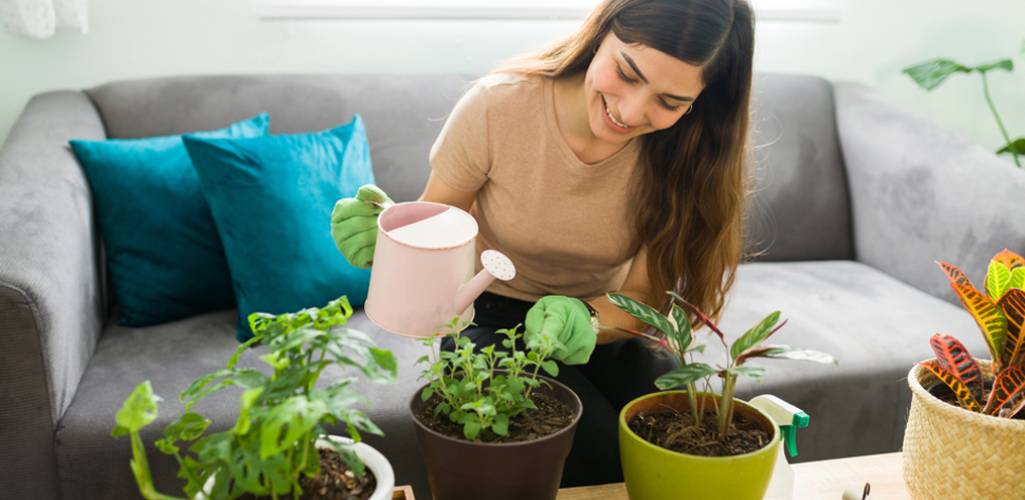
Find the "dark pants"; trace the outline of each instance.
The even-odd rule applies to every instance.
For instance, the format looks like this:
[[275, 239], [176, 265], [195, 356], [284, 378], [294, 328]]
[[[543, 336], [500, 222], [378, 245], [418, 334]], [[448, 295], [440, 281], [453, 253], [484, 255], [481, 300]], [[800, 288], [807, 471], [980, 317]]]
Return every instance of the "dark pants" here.
[[[618, 415], [623, 406], [634, 398], [657, 390], [653, 383], [657, 377], [676, 366], [675, 360], [658, 352], [637, 338], [597, 346], [588, 363], [584, 365], [568, 366], [560, 363], [557, 379], [575, 392], [583, 403], [583, 413], [576, 430], [572, 451], [566, 461], [562, 482], [563, 487], [623, 482], [618, 443]], [[501, 341], [505, 337], [494, 332], [498, 329], [524, 324], [527, 311], [534, 304], [486, 292], [475, 301], [475, 327], [464, 330], [461, 334], [471, 339], [478, 349], [491, 345], [501, 348]], [[450, 339], [445, 339], [441, 348], [451, 350], [454, 346]]]

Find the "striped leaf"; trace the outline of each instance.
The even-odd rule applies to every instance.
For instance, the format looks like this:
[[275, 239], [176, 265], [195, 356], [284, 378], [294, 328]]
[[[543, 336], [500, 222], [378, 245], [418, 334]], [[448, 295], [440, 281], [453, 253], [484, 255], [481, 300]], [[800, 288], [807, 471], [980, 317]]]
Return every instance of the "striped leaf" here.
[[1004, 367], [1020, 366], [1025, 364], [1025, 334], [1023, 330], [1025, 326], [1025, 291], [1015, 288], [1008, 291], [1003, 297], [998, 304], [1006, 320], [1006, 331], [1001, 360]]
[[1021, 408], [1022, 400], [1025, 399], [1025, 369], [1021, 366], [1015, 366], [1004, 370], [997, 375], [984, 412], [991, 415], [1000, 414], [1002, 409], [1013, 410], [1016, 414]]
[[962, 408], [975, 412], [982, 412], [982, 407], [965, 384], [964, 384], [951, 372], [943, 367], [935, 360], [930, 360], [919, 364], [931, 373], [939, 380], [950, 388], [955, 393]]
[[1002, 366], [1002, 354], [1007, 325], [1004, 315], [994, 301], [974, 287], [970, 280], [957, 266], [941, 261], [936, 262], [947, 276], [951, 286], [957, 294], [964, 307], [973, 317], [979, 326], [989, 349], [994, 363], [994, 371], [998, 372]]
[[607, 296], [610, 301], [618, 307], [632, 316], [645, 323], [655, 328], [670, 337], [676, 337], [677, 333], [668, 319], [651, 306], [640, 302], [628, 296], [617, 293], [608, 293]]
[[1009, 288], [1025, 288], [1025, 267], [1020, 267], [1012, 270], [1009, 281]]
[[985, 280], [986, 291], [992, 300], [999, 300], [1008, 289], [1010, 284], [1011, 270], [1002, 263], [994, 259], [990, 263], [987, 272]]
[[931, 337], [930, 344], [937, 358], [937, 362], [945, 369], [952, 373], [955, 377], [968, 387], [974, 397], [980, 400], [983, 392], [983, 374], [981, 368], [962, 343], [953, 336], [937, 333]]
[[762, 343], [776, 330], [774, 328], [780, 317], [780, 311], [774, 311], [764, 318], [756, 325], [747, 331], [730, 346], [730, 356], [735, 360], [745, 351]]
[[1025, 259], [1020, 255], [1005, 248], [1000, 252], [994, 256], [993, 260], [1001, 263], [1010, 270], [1013, 270], [1021, 267], [1025, 267]]
[[682, 366], [662, 375], [655, 381], [655, 385], [661, 390], [667, 390], [686, 386], [698, 380], [715, 374], [715, 369], [704, 363], [691, 363]]
[[706, 315], [696, 306], [690, 303], [673, 291], [666, 292], [674, 299], [680, 302], [683, 306], [691, 311], [700, 321], [711, 329], [720, 339], [725, 344], [725, 336], [713, 320]]
[[677, 335], [677, 341], [680, 351], [684, 352], [689, 348], [692, 341], [692, 326], [684, 310], [677, 304], [673, 302], [671, 312], [676, 325]]

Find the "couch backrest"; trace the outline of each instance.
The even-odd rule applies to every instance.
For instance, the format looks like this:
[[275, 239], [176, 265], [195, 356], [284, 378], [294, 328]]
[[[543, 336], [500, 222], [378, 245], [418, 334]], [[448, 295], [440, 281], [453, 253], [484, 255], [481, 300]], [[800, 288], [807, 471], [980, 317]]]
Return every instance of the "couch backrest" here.
[[[419, 76], [372, 75], [228, 75], [216, 76], [169, 77], [108, 83], [86, 91], [101, 113], [109, 137], [125, 138], [169, 134], [222, 127], [228, 123], [266, 111], [270, 113], [272, 133], [290, 133], [325, 129], [348, 121], [356, 111], [364, 117], [371, 143], [375, 174], [380, 185], [399, 202], [419, 197], [429, 173], [428, 152], [452, 106], [473, 81], [471, 76], [447, 75]], [[850, 212], [844, 170], [837, 141], [831, 85], [823, 79], [803, 76], [767, 74], [756, 76], [753, 100], [753, 117], [757, 188], [750, 207], [749, 248], [766, 251], [761, 260], [852, 259]]]

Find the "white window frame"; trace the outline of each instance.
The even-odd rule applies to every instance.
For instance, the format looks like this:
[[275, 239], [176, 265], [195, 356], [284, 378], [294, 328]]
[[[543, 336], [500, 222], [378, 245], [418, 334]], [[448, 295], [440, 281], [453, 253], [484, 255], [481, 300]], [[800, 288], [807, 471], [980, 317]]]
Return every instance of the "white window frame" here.
[[[597, 5], [597, 0], [337, 0], [256, 0], [256, 15], [263, 20], [300, 20], [323, 19], [373, 20], [581, 20]], [[841, 10], [837, 4], [840, 0], [752, 0], [758, 21], [840, 22]]]

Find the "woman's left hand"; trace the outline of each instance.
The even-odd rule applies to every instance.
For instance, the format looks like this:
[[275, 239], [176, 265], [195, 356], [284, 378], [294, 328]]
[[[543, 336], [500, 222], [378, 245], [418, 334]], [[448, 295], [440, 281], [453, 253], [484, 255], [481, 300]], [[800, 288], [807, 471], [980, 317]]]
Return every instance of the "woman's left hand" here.
[[565, 296], [552, 295], [541, 298], [528, 312], [526, 317], [524, 339], [528, 346], [541, 342], [543, 337], [551, 337], [560, 344], [553, 352], [551, 357], [568, 365], [577, 365], [587, 363], [595, 347], [597, 334], [592, 324], [589, 309], [580, 299]]

